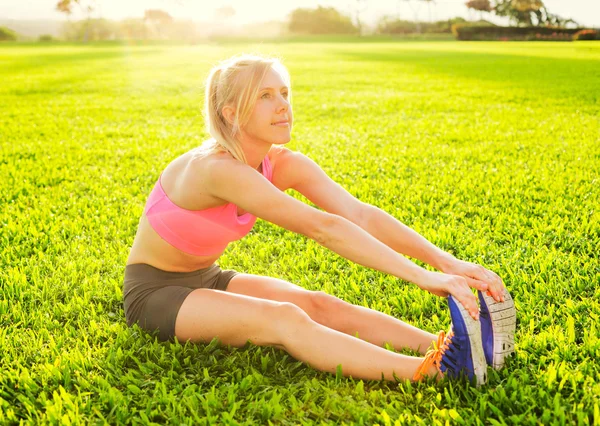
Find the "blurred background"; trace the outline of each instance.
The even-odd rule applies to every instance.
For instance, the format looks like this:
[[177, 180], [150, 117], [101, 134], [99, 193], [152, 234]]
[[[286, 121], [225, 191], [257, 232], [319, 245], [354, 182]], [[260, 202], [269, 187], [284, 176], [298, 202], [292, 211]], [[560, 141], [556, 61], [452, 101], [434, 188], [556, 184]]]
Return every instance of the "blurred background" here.
[[568, 34], [574, 34], [574, 29], [598, 29], [600, 25], [600, 1], [592, 0], [329, 0], [252, 1], [238, 0], [220, 1], [176, 0], [0, 0], [0, 40], [81, 41], [104, 40], [170, 40], [199, 42], [213, 38], [234, 37], [267, 38], [291, 37], [299, 35], [350, 34], [363, 36], [386, 35], [451, 38], [458, 35], [451, 30], [454, 24], [491, 27], [524, 27], [572, 29]]

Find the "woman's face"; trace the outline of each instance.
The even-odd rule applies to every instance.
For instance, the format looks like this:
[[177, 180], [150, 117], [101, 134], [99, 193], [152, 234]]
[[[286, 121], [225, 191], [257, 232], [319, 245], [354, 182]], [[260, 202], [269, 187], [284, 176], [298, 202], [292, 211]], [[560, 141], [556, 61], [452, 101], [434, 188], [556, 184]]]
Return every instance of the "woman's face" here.
[[288, 100], [289, 89], [286, 85], [279, 73], [271, 68], [267, 73], [263, 81], [257, 96], [255, 105], [249, 120], [242, 130], [242, 134], [246, 137], [257, 140], [262, 140], [271, 144], [284, 144], [290, 141], [293, 121], [292, 107]]

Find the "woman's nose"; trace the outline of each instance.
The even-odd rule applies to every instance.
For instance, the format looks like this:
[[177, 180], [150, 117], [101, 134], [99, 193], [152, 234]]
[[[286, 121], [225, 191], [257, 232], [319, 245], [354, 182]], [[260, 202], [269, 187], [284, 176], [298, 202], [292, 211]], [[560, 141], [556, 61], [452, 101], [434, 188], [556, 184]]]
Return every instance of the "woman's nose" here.
[[289, 107], [289, 103], [286, 99], [282, 97], [282, 101], [280, 102], [278, 110], [280, 111], [285, 110], [287, 110]]

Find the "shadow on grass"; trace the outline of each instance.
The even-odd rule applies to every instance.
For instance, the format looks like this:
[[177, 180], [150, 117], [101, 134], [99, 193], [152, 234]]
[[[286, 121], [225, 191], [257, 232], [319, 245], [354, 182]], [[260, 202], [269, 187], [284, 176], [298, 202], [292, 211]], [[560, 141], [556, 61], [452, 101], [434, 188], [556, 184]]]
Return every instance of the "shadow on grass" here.
[[362, 62], [378, 62], [385, 66], [408, 63], [421, 67], [427, 72], [449, 75], [458, 79], [497, 83], [499, 88], [507, 85], [531, 92], [533, 97], [549, 97], [557, 99], [568, 99], [574, 107], [583, 104], [600, 108], [600, 60], [572, 58], [541, 57], [537, 56], [501, 54], [494, 52], [479, 52], [432, 50], [404, 50], [400, 48], [385, 52], [374, 52], [330, 50], [332, 55]]

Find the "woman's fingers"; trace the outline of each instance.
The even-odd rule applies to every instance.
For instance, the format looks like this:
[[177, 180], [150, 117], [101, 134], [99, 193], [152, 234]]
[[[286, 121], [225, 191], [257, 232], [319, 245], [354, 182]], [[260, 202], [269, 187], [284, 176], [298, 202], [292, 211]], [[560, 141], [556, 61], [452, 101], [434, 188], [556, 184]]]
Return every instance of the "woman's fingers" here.
[[459, 276], [455, 276], [455, 278], [452, 282], [451, 287], [449, 292], [460, 302], [474, 319], [477, 320], [479, 319], [479, 308], [477, 303], [477, 299], [471, 291], [466, 279]]
[[[503, 290], [504, 286], [499, 276], [491, 271], [481, 266], [480, 265], [474, 274], [473, 273], [473, 278], [479, 281], [483, 281], [488, 284], [487, 294], [491, 296], [497, 301], [502, 302], [504, 301], [503, 294]], [[479, 290], [484, 291], [484, 289], [477, 288]], [[472, 286], [476, 288], [478, 287]]]
[[481, 291], [487, 291], [490, 286], [485, 282], [480, 280], [467, 277], [465, 277], [469, 286], [469, 287], [474, 288]]
[[497, 298], [495, 299], [504, 302], [504, 297], [503, 295], [505, 286], [500, 277], [492, 271], [487, 270], [489, 276], [490, 274], [491, 278], [490, 278], [493, 283], [493, 286], [496, 292]]
[[504, 302], [503, 291], [503, 285], [501, 281], [498, 284], [498, 280], [492, 279], [493, 284], [490, 287], [488, 293], [489, 294], [496, 300], [500, 302]]

